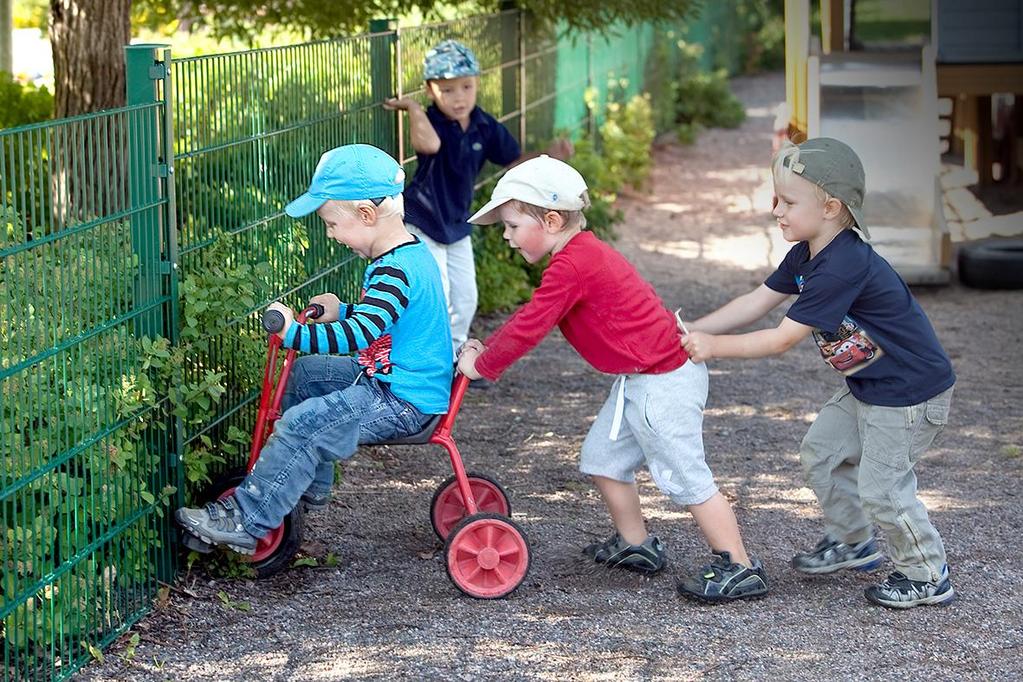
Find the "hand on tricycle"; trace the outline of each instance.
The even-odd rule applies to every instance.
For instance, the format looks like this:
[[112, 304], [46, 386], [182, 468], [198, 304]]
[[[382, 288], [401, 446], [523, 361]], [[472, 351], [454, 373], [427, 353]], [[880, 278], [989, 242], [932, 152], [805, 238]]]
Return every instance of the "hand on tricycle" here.
[[267, 310], [273, 310], [279, 312], [284, 318], [284, 323], [280, 330], [275, 333], [283, 340], [294, 319], [294, 313], [291, 308], [279, 302], [275, 301], [268, 306]]
[[484, 344], [477, 339], [470, 339], [460, 347], [457, 365], [458, 371], [470, 379], [473, 380], [483, 378], [475, 368], [476, 359], [480, 356], [485, 349]]
[[341, 301], [335, 294], [327, 292], [310, 298], [309, 305], [317, 304], [323, 307], [324, 313], [314, 320], [316, 323], [325, 323], [337, 321], [339, 320]]

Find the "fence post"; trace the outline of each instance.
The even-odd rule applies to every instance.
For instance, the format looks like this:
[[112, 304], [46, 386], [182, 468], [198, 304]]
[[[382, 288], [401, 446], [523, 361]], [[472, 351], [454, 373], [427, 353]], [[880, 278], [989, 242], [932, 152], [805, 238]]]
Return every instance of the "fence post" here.
[[593, 58], [592, 31], [587, 31], [586, 36], [586, 57], [587, 83], [584, 97], [588, 103], [587, 108], [587, 121], [588, 135], [590, 140], [596, 142], [596, 114], [595, 112], [597, 103], [589, 104], [591, 101], [591, 94], [593, 87]]
[[[518, 61], [522, 58], [519, 52], [520, 44], [518, 37], [518, 15], [515, 0], [502, 0], [499, 6], [500, 16], [502, 105], [501, 114], [506, 115], [517, 110], [519, 105], [518, 90]], [[525, 114], [520, 112], [520, 118]]]
[[[404, 83], [403, 79], [404, 73], [403, 50], [400, 26], [394, 26], [394, 74], [395, 96], [400, 99], [404, 94]], [[394, 112], [397, 142], [397, 160], [404, 169], [405, 159], [405, 115], [400, 110]]]
[[525, 151], [527, 144], [527, 70], [526, 65], [527, 57], [525, 44], [526, 24], [526, 10], [518, 9], [519, 75], [519, 103], [520, 119], [519, 123], [520, 143], [521, 148]]
[[[126, 148], [128, 163], [130, 205], [134, 208], [153, 204], [160, 199], [161, 175], [166, 176], [169, 169], [164, 163], [160, 150], [159, 130], [161, 122], [155, 109], [128, 113]], [[162, 295], [161, 228], [158, 212], [154, 210], [134, 210], [130, 219], [133, 252], [138, 259], [138, 272], [135, 282], [135, 305], [140, 306], [157, 299]], [[158, 57], [157, 50], [166, 45], [141, 44], [125, 46], [126, 80], [126, 104], [130, 106], [159, 103], [157, 83], [166, 77], [167, 67]], [[162, 306], [156, 306], [136, 320], [135, 331], [137, 336], [162, 337], [165, 333]]]
[[393, 155], [399, 150], [396, 135], [396, 115], [384, 109], [381, 103], [395, 94], [394, 53], [396, 38], [397, 19], [375, 19], [370, 21], [369, 29], [371, 36], [371, 93], [374, 103], [372, 110], [373, 131], [376, 138], [374, 142]]
[[[135, 281], [135, 307], [161, 299], [166, 300], [135, 320], [135, 335], [152, 337], [163, 336], [176, 344], [178, 332], [178, 265], [176, 211], [173, 159], [173, 101], [170, 76], [171, 52], [167, 45], [141, 44], [125, 46], [126, 80], [126, 104], [130, 106], [163, 103], [162, 116], [158, 107], [130, 113], [126, 144], [128, 162], [130, 206], [134, 209], [130, 221], [133, 252], [138, 260], [138, 274]], [[149, 451], [163, 453], [158, 470], [151, 473], [152, 490], [158, 490], [168, 483], [177, 487], [175, 507], [183, 504], [185, 484], [183, 453], [179, 450], [183, 441], [183, 425], [178, 417], [168, 416], [168, 435], [165, 441], [152, 428], [146, 437]], [[178, 552], [163, 553], [157, 568], [159, 579], [172, 580], [176, 567], [174, 557]], [[161, 537], [173, 546], [176, 535], [166, 518], [158, 522]], [[150, 209], [136, 210], [142, 206], [154, 206]]]

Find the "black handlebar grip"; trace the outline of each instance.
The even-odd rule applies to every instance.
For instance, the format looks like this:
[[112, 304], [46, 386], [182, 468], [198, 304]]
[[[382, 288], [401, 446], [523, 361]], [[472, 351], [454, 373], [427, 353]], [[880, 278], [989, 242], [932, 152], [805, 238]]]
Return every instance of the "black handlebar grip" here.
[[269, 334], [274, 334], [280, 331], [284, 327], [285, 319], [284, 315], [278, 310], [267, 310], [263, 313], [261, 321], [263, 327]]
[[310, 311], [308, 317], [312, 319], [318, 318], [324, 315], [325, 310], [323, 305], [316, 303], [312, 303], [309, 305]]

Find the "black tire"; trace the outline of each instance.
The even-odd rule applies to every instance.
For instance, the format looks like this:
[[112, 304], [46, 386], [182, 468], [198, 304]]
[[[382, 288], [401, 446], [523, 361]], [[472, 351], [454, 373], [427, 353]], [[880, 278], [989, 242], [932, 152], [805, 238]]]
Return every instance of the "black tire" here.
[[[431, 498], [430, 507], [430, 519], [432, 528], [439, 539], [443, 541], [447, 540], [447, 533], [443, 532], [438, 526], [435, 509], [439, 498], [447, 488], [456, 482], [456, 476], [452, 475], [439, 484]], [[498, 494], [503, 498], [504, 505], [507, 509], [505, 516], [511, 517], [511, 504], [506, 490], [495, 479], [488, 475], [475, 472], [466, 472], [467, 477], [471, 483], [473, 479], [478, 479], [486, 482], [493, 486]]]
[[[258, 561], [251, 561], [250, 566], [258, 579], [268, 578], [291, 566], [294, 558], [301, 544], [304, 525], [304, 517], [300, 504], [283, 519], [283, 539], [274, 552]], [[202, 499], [212, 500], [217, 498], [226, 491], [238, 486], [248, 473], [243, 467], [220, 474], [206, 489]]]
[[1023, 289], [1023, 239], [997, 239], [987, 241], [961, 245], [958, 252], [958, 272], [960, 281], [967, 286], [980, 289]]

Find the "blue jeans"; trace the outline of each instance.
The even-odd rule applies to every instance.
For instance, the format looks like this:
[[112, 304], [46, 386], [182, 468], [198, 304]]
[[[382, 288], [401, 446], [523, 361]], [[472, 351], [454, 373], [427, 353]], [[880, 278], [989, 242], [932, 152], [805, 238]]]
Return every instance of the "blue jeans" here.
[[239, 485], [235, 492], [245, 530], [259, 539], [282, 523], [285, 516], [295, 508], [303, 492], [329, 492], [332, 483], [334, 462], [350, 458], [360, 444], [373, 444], [418, 433], [431, 418], [393, 394], [386, 383], [365, 375], [353, 357], [312, 355], [296, 358], [282, 398], [282, 415], [275, 425], [274, 432], [264, 445], [253, 470]]

